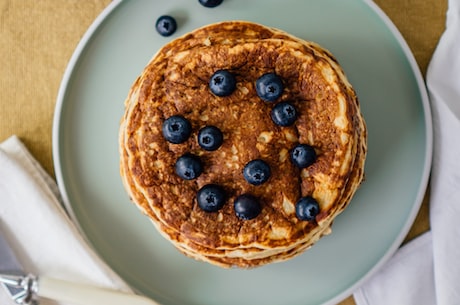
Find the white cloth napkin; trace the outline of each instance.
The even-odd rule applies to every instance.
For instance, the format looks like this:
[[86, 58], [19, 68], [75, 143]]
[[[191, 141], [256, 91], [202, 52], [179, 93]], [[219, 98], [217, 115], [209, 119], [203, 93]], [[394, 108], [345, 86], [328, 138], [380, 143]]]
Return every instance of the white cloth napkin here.
[[[82, 283], [96, 285], [119, 290], [130, 291], [129, 287], [95, 254], [82, 237], [61, 206], [56, 184], [42, 168], [15, 135], [0, 144], [0, 229], [4, 236], [10, 243], [27, 272]], [[0, 286], [0, 305], [16, 304], [8, 296], [5, 290]], [[39, 304], [57, 304], [59, 303], [42, 299]]]
[[430, 63], [427, 75], [427, 82], [433, 114], [434, 136], [434, 150], [431, 180], [430, 211], [431, 232], [426, 233], [403, 247], [375, 275], [353, 294], [358, 305], [384, 305], [391, 304], [414, 305], [460, 305], [460, 139], [460, 0], [449, 0], [446, 25], [446, 29], [441, 38]]

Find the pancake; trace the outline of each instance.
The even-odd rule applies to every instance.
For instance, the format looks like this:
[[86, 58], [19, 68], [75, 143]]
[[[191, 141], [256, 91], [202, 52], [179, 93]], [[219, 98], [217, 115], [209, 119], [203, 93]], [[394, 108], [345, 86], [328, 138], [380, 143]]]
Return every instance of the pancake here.
[[[333, 221], [348, 205], [363, 179], [367, 144], [366, 125], [361, 113], [357, 96], [337, 61], [330, 52], [313, 42], [305, 41], [279, 30], [244, 21], [230, 21], [205, 26], [172, 41], [157, 52], [133, 84], [125, 102], [125, 112], [121, 121], [119, 137], [121, 178], [131, 199], [151, 220], [160, 233], [187, 256], [224, 267], [234, 266], [248, 268], [288, 259], [299, 255], [331, 231]], [[199, 207], [196, 197], [198, 190], [207, 184], [217, 184], [225, 190], [226, 202], [217, 212], [208, 212]], [[191, 136], [179, 145], [166, 140], [161, 130], [165, 120], [176, 115], [183, 116], [191, 123]], [[284, 88], [280, 97], [273, 102], [264, 101], [259, 96], [255, 87], [256, 79], [267, 73], [274, 73], [282, 79]], [[193, 154], [201, 160], [203, 171], [195, 180], [184, 180], [175, 173], [175, 163], [183, 154]], [[218, 70], [230, 71], [236, 78], [236, 89], [229, 96], [216, 96], [209, 88], [209, 79]], [[241, 194], [252, 194], [261, 204], [261, 213], [249, 221], [236, 216], [233, 201]], [[263, 159], [270, 166], [270, 178], [259, 186], [247, 182], [242, 170], [249, 161]], [[205, 126], [217, 126], [223, 133], [223, 143], [216, 151], [205, 151], [197, 141], [198, 131]], [[283, 102], [289, 102], [296, 107], [297, 117], [291, 126], [278, 126], [271, 118], [272, 107]], [[300, 169], [291, 160], [289, 151], [298, 144], [306, 144], [314, 148], [316, 159], [310, 166]], [[296, 201], [307, 196], [314, 198], [319, 206], [319, 213], [311, 220], [301, 220], [296, 213]]]

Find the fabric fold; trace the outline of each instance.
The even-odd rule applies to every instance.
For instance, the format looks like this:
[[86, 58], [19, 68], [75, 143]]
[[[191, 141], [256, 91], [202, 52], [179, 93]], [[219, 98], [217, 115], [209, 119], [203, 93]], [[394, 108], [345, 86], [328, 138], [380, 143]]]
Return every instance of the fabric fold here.
[[[52, 178], [48, 175], [15, 135], [0, 144], [0, 228], [5, 237], [10, 243], [27, 272], [73, 281], [101, 286], [114, 289], [130, 291], [129, 287], [102, 261], [89, 245], [72, 222], [61, 205], [57, 186]], [[0, 304], [15, 304], [9, 298], [4, 290], [0, 288]], [[58, 304], [48, 300], [43, 300], [40, 304]]]

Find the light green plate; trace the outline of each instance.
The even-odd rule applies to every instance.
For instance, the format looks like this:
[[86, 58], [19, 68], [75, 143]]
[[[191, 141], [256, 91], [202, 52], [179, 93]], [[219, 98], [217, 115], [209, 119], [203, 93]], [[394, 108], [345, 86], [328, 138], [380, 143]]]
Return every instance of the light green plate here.
[[[423, 197], [429, 174], [432, 145], [431, 117], [424, 84], [408, 47], [390, 21], [371, 1], [353, 0], [225, 0], [221, 6], [211, 9], [202, 7], [197, 0], [137, 0], [112, 3], [92, 25], [75, 51], [64, 76], [57, 103], [53, 134], [56, 175], [67, 207], [85, 235], [104, 260], [134, 288], [164, 304], [200, 305], [213, 304], [257, 304], [272, 305], [286, 304], [301, 305], [334, 303], [345, 297], [384, 262], [398, 247], [414, 219]], [[334, 223], [333, 234], [323, 239], [303, 255], [290, 261], [250, 270], [226, 270], [186, 258], [161, 237], [150, 223], [128, 199], [119, 177], [117, 136], [124, 100], [132, 83], [155, 52], [170, 39], [159, 36], [154, 29], [156, 18], [164, 14], [175, 15], [179, 24], [175, 38], [197, 27], [217, 21], [237, 19], [254, 21], [279, 28], [305, 39], [316, 41], [334, 53], [357, 91], [368, 126], [369, 150], [366, 168], [366, 180], [348, 208]]]

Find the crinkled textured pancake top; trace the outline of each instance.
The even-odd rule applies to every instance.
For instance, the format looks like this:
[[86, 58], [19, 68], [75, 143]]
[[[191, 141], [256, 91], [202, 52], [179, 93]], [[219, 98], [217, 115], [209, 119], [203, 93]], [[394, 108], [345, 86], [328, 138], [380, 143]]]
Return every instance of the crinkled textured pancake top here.
[[[347, 205], [362, 179], [366, 147], [366, 131], [355, 93], [332, 54], [313, 43], [304, 41], [278, 30], [252, 23], [235, 21], [215, 24], [198, 29], [164, 46], [153, 58], [133, 85], [126, 101], [126, 110], [120, 129], [121, 174], [126, 188], [132, 199], [154, 222], [159, 230], [180, 248], [192, 250], [196, 257], [217, 255], [222, 265], [250, 266], [271, 262], [268, 253], [263, 260], [252, 263], [243, 256], [225, 261], [225, 253], [232, 250], [257, 249], [278, 249], [278, 260], [283, 250], [312, 244], [322, 235], [328, 233], [332, 220]], [[221, 211], [210, 213], [202, 210], [197, 206], [196, 195], [199, 188], [210, 183], [222, 185], [229, 196]], [[190, 121], [193, 129], [192, 135], [184, 144], [173, 144], [166, 141], [162, 134], [162, 124], [169, 116], [182, 115]], [[262, 74], [273, 72], [282, 77], [285, 88], [281, 97], [274, 103], [263, 102], [255, 91], [255, 82]], [[197, 179], [188, 181], [177, 176], [174, 170], [176, 159], [187, 152], [201, 157], [204, 171]], [[236, 76], [237, 88], [229, 97], [214, 96], [208, 86], [210, 77], [219, 69], [227, 69]], [[235, 214], [232, 201], [244, 192], [258, 197], [262, 206], [261, 214], [251, 220], [241, 220]], [[264, 159], [271, 167], [271, 176], [267, 182], [258, 186], [250, 185], [244, 178], [242, 172], [244, 165], [253, 159]], [[298, 117], [294, 125], [287, 127], [276, 126], [271, 119], [270, 111], [279, 101], [290, 101], [296, 106]], [[301, 170], [293, 165], [288, 152], [299, 142], [314, 146], [318, 158], [313, 165]], [[205, 151], [197, 143], [198, 130], [207, 125], [217, 126], [225, 137], [222, 145], [217, 151]], [[301, 196], [313, 196], [318, 202], [321, 210], [314, 221], [303, 221], [296, 218], [295, 203]]]

